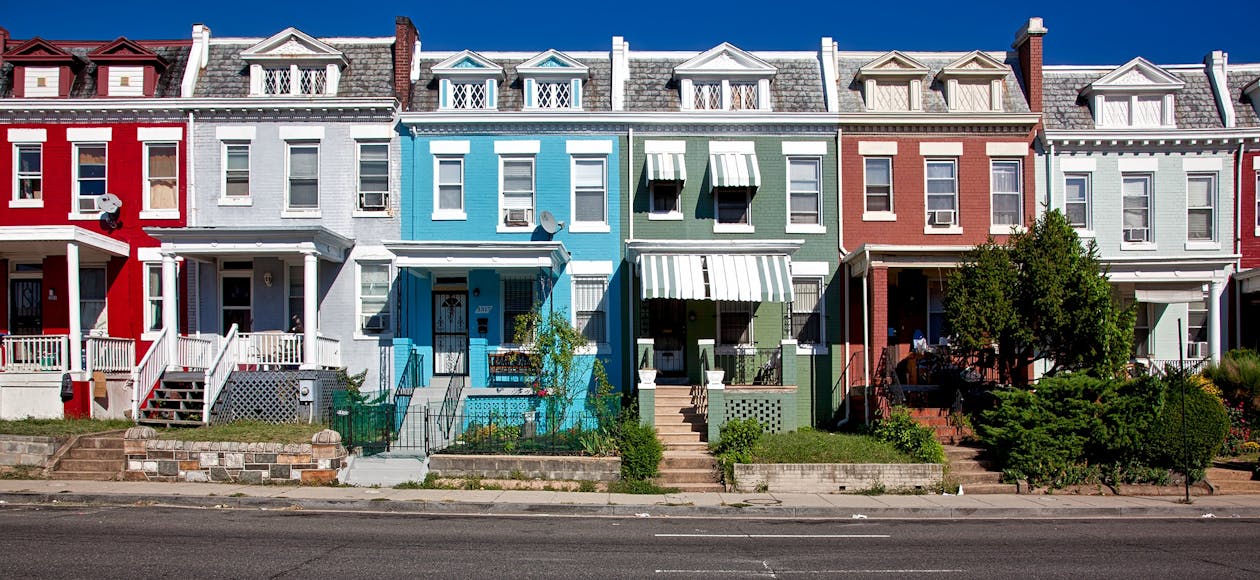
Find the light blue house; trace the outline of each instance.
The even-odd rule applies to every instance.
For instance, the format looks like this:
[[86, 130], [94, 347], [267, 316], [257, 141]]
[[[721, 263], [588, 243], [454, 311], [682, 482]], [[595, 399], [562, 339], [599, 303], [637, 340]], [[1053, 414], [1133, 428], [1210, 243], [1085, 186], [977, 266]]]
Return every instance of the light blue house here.
[[537, 305], [546, 311], [565, 312], [591, 343], [582, 354], [584, 368], [599, 357], [614, 385], [623, 384], [621, 354], [626, 281], [621, 269], [621, 137], [584, 114], [609, 109], [610, 61], [607, 53], [564, 54], [553, 50], [537, 54], [509, 53], [417, 53], [411, 68], [412, 92], [400, 117], [402, 138], [401, 239], [384, 243], [393, 255], [399, 319], [394, 341], [395, 367], [401, 375], [407, 364], [418, 365], [427, 381], [415, 400], [439, 401], [469, 417], [494, 413], [518, 416], [537, 407], [537, 399], [511, 357], [531, 348], [514, 340], [516, 320]]

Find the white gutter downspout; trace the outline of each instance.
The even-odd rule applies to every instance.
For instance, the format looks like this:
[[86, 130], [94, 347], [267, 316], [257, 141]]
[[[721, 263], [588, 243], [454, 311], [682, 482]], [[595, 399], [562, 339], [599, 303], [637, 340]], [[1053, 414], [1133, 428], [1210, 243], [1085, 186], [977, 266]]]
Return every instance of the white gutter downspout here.
[[[1233, 221], [1235, 225], [1234, 253], [1240, 255], [1234, 272], [1241, 272], [1241, 245], [1242, 229], [1241, 222], [1242, 196], [1242, 179], [1246, 148], [1245, 140], [1240, 140], [1236, 164], [1236, 175], [1234, 185], [1236, 208]], [[1242, 325], [1241, 318], [1241, 308], [1242, 300], [1241, 285], [1236, 282], [1234, 286], [1234, 299], [1233, 303], [1234, 317], [1234, 337], [1239, 346], [1242, 342], [1241, 329]]]
[[1046, 193], [1045, 206], [1047, 211], [1053, 208], [1052, 202], [1053, 198], [1054, 170], [1054, 163], [1056, 152], [1053, 144], [1048, 138], [1045, 139], [1046, 153]]
[[185, 143], [186, 153], [188, 162], [187, 197], [187, 223], [189, 227], [197, 226], [196, 185], [194, 134], [195, 126], [194, 113], [189, 110], [187, 125], [187, 135]]
[[[633, 209], [635, 188], [633, 182], [633, 137], [634, 131], [632, 126], [627, 126], [627, 164], [625, 188], [628, 193], [625, 199], [629, 239], [634, 240], [634, 221]], [[638, 355], [635, 331], [637, 320], [640, 315], [638, 308], [631, 308], [631, 318], [630, 323], [626, 325], [626, 344], [630, 345], [632, 365], [629, 371], [631, 384], [638, 384]], [[626, 256], [627, 266], [630, 270], [630, 275], [626, 276], [628, 289], [626, 304], [634, 304], [636, 301], [633, 294], [636, 265], [628, 260], [629, 256], [627, 251]], [[622, 242], [622, 249], [625, 250], [626, 246]]]

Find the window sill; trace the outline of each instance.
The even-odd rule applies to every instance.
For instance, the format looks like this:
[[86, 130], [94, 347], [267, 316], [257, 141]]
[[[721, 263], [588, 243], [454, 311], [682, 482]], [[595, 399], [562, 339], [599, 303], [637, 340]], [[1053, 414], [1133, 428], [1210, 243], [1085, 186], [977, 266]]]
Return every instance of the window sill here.
[[1152, 242], [1121, 242], [1120, 249], [1126, 251], [1154, 251], [1158, 249], [1156, 244]]
[[723, 224], [714, 222], [712, 233], [755, 233], [755, 227], [748, 224]]
[[684, 220], [684, 215], [680, 212], [671, 212], [667, 213], [659, 212], [650, 212], [648, 216], [649, 221], [680, 221]]
[[1212, 241], [1186, 241], [1184, 247], [1184, 249], [1188, 251], [1204, 251], [1215, 250], [1219, 251], [1222, 245], [1218, 242]]
[[252, 206], [253, 202], [251, 197], [245, 197], [243, 198], [221, 198], [217, 201], [219, 206]]
[[1017, 233], [1026, 233], [1026, 227], [1022, 225], [991, 225], [989, 231], [990, 235], [1009, 235]]
[[825, 226], [812, 224], [788, 224], [786, 227], [786, 233], [819, 234], [826, 234], [827, 230]]
[[179, 219], [180, 217], [179, 211], [175, 210], [144, 210], [139, 213], [140, 219], [162, 220]]
[[318, 210], [309, 210], [305, 211], [295, 210], [282, 210], [280, 218], [312, 219], [319, 219], [322, 213]]
[[388, 210], [377, 210], [373, 211], [359, 210], [353, 210], [351, 216], [358, 218], [388, 218], [393, 216]]
[[573, 233], [609, 233], [611, 230], [609, 225], [605, 223], [583, 222], [573, 222], [569, 227], [569, 231]]
[[830, 354], [827, 345], [819, 345], [798, 345], [796, 348], [796, 354], [799, 356], [822, 356]]
[[1075, 229], [1075, 230], [1079, 238], [1095, 238], [1096, 236], [1095, 231], [1086, 229]]
[[13, 208], [42, 208], [44, 205], [42, 199], [15, 199], [10, 201], [8, 207]]
[[897, 219], [897, 215], [893, 212], [876, 211], [878, 212], [864, 212], [862, 216], [862, 221], [885, 222], [895, 222]]
[[924, 230], [924, 234], [929, 235], [958, 235], [963, 234], [964, 230], [961, 226], [954, 225], [954, 226], [945, 227], [925, 226]]
[[101, 213], [86, 213], [70, 212], [67, 219], [74, 221], [99, 221]]
[[496, 228], [496, 233], [532, 233], [535, 229], [535, 225], [532, 224], [527, 226], [506, 226], [499, 224]]
[[431, 213], [431, 221], [467, 221], [467, 214], [462, 211], [440, 211]]
[[365, 335], [356, 329], [353, 339], [357, 341], [380, 340], [392, 340], [394, 335], [391, 333], [384, 333], [373, 335]]

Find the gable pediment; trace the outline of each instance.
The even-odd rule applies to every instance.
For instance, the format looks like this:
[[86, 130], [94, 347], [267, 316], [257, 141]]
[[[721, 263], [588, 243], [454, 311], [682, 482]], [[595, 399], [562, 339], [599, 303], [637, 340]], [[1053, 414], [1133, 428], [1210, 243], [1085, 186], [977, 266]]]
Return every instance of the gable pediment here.
[[438, 76], [466, 76], [486, 78], [491, 77], [503, 78], [503, 68], [496, 63], [472, 50], [465, 50], [443, 60], [432, 67], [434, 74]]
[[248, 62], [283, 61], [335, 62], [347, 63], [344, 54], [335, 48], [295, 28], [291, 27], [252, 46], [241, 53], [240, 57]]
[[39, 37], [35, 37], [5, 52], [3, 56], [5, 61], [17, 64], [31, 63], [38, 64], [70, 64], [76, 59], [73, 55], [57, 46]]
[[859, 68], [857, 78], [861, 80], [868, 77], [877, 78], [908, 78], [921, 77], [927, 75], [929, 71], [928, 67], [916, 60], [898, 51], [891, 51], [871, 61]]
[[942, 68], [939, 77], [944, 78], [974, 77], [979, 78], [998, 78], [1006, 75], [1010, 69], [1006, 64], [979, 50], [970, 52]]
[[1130, 92], [1137, 91], [1170, 92], [1179, 90], [1184, 86], [1184, 82], [1178, 77], [1140, 57], [1137, 57], [1127, 63], [1115, 69], [1087, 86], [1084, 92], [1104, 91], [1113, 91]]
[[589, 67], [555, 49], [550, 49], [539, 54], [516, 67], [517, 72], [524, 76], [562, 76], [566, 77], [579, 76], [585, 78], [589, 72]]
[[153, 51], [123, 37], [119, 38], [90, 52], [87, 57], [92, 61], [101, 63], [114, 62], [130, 62], [164, 64], [164, 60]]
[[777, 68], [765, 61], [728, 43], [723, 43], [673, 68], [676, 76], [710, 76], [729, 77], [737, 76], [770, 77], [777, 73]]

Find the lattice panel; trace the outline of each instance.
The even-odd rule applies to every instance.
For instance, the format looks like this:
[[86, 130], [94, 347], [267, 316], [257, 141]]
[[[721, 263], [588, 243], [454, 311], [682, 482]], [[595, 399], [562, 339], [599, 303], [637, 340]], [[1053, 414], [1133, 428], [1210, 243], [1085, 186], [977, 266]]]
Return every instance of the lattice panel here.
[[264, 70], [264, 92], [269, 95], [290, 94], [291, 69], [287, 67], [284, 68], [268, 69]]
[[462, 414], [471, 419], [488, 417], [492, 413], [501, 417], [511, 417], [522, 420], [523, 412], [534, 411], [537, 401], [530, 397], [521, 397], [469, 397], [465, 400]]
[[572, 101], [572, 88], [571, 84], [567, 82], [561, 83], [539, 83], [537, 88], [538, 108], [570, 108]]
[[731, 110], [754, 110], [758, 108], [757, 103], [757, 84], [751, 83], [730, 83], [731, 99]]
[[454, 83], [452, 86], [452, 107], [458, 109], [479, 109], [486, 108], [487, 104], [486, 85], [483, 83]]
[[238, 420], [254, 420], [276, 423], [307, 422], [312, 416], [310, 404], [298, 401], [299, 378], [314, 376], [317, 382], [314, 420], [326, 422], [331, 412], [333, 392], [346, 389], [345, 385], [340, 383], [334, 371], [238, 371], [232, 373], [212, 411], [212, 423], [225, 423]]
[[300, 69], [301, 79], [300, 89], [302, 94], [307, 95], [322, 95], [326, 93], [327, 70], [323, 68], [312, 69], [304, 68]]
[[778, 433], [783, 431], [783, 405], [781, 400], [753, 399], [727, 399], [726, 404], [726, 411], [727, 419], [742, 419], [753, 418], [763, 425], [767, 432]]
[[718, 83], [693, 83], [694, 103], [693, 108], [700, 110], [715, 110], [721, 108], [721, 85]]

